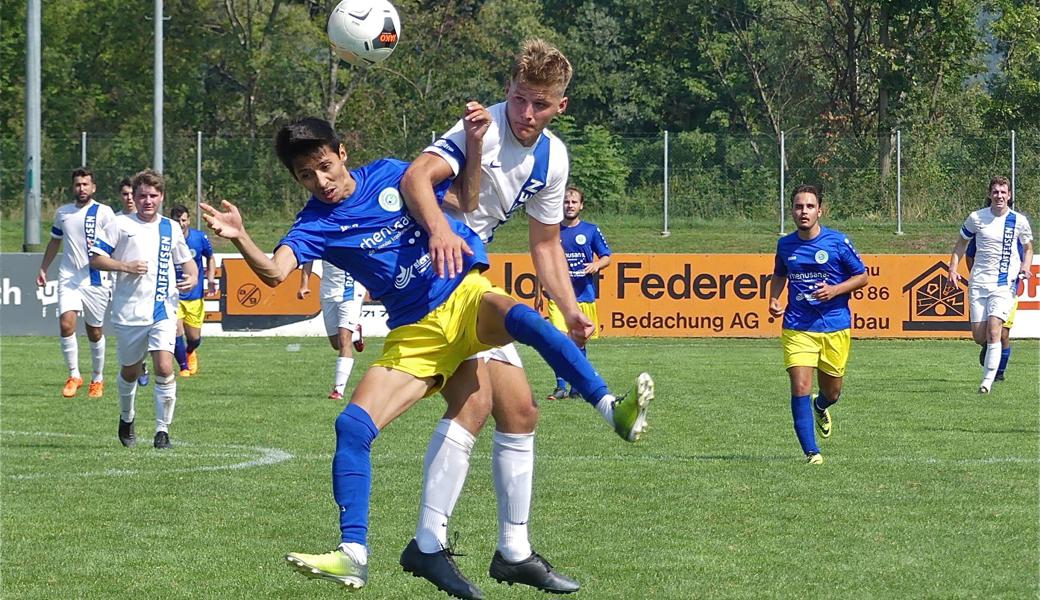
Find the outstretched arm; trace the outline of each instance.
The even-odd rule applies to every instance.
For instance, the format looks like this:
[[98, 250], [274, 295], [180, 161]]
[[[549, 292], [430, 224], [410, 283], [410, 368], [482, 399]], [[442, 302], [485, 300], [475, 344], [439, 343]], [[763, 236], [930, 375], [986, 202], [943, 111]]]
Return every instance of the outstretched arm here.
[[529, 240], [531, 254], [539, 282], [560, 309], [568, 326], [568, 335], [581, 347], [593, 333], [593, 324], [581, 311], [578, 306], [559, 235], [559, 225], [546, 225], [529, 216]]
[[204, 213], [203, 218], [215, 234], [231, 241], [257, 276], [268, 286], [274, 287], [280, 284], [298, 266], [294, 252], [287, 246], [280, 246], [272, 257], [268, 257], [255, 243], [247, 233], [240, 212], [235, 205], [227, 201], [222, 201], [223, 212], [205, 203], [199, 204]]

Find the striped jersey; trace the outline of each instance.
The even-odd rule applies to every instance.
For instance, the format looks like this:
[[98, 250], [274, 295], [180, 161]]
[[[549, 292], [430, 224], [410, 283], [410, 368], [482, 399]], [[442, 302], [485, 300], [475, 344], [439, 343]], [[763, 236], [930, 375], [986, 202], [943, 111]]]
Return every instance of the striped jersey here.
[[960, 231], [962, 237], [970, 242], [974, 240], [976, 247], [973, 267], [970, 274], [969, 286], [981, 289], [989, 289], [1016, 285], [1018, 275], [1022, 266], [1022, 258], [1018, 247], [1032, 242], [1032, 233], [1028, 219], [1022, 214], [1010, 208], [1003, 216], [995, 216], [989, 206], [970, 213]]
[[90, 250], [99, 232], [115, 220], [115, 216], [110, 207], [91, 200], [81, 207], [73, 203], [63, 205], [57, 209], [51, 231], [52, 239], [63, 239], [63, 252], [59, 267], [59, 281], [77, 286], [92, 285], [99, 286], [108, 285], [108, 276], [102, 272], [89, 268]]

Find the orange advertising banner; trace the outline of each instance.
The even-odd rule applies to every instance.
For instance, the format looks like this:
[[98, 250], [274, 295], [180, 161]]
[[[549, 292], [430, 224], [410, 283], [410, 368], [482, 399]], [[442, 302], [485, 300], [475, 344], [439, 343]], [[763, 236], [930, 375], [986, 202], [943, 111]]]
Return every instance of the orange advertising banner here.
[[[603, 336], [692, 337], [778, 337], [782, 323], [768, 315], [768, 288], [773, 266], [773, 255], [759, 254], [613, 254], [611, 265], [599, 274], [599, 298], [596, 304]], [[869, 285], [853, 294], [851, 305], [854, 337], [965, 337], [969, 330], [967, 289], [949, 287], [947, 257], [935, 255], [863, 255], [870, 277]], [[530, 256], [525, 254], [492, 254], [489, 278], [519, 300], [530, 303], [535, 295], [536, 280]], [[1038, 280], [1035, 275], [1026, 285], [1019, 310], [1034, 310]]]

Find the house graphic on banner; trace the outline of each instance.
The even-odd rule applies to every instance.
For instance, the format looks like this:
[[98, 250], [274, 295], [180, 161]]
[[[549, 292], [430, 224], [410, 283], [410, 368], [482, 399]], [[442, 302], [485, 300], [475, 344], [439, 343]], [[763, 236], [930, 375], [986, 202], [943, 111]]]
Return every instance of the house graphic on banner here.
[[966, 290], [952, 284], [948, 276], [949, 265], [942, 261], [938, 261], [904, 286], [902, 290], [907, 300], [907, 320], [903, 320], [903, 329], [909, 331], [970, 331]]

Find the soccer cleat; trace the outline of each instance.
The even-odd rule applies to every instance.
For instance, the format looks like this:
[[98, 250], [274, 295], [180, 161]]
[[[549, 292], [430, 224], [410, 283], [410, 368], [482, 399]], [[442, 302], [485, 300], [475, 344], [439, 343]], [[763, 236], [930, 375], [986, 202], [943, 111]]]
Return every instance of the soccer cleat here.
[[358, 323], [356, 331], [357, 335], [357, 339], [353, 340], [352, 344], [355, 350], [360, 353], [364, 351], [365, 347], [365, 342], [363, 337], [362, 328]]
[[329, 400], [330, 399], [337, 400], [342, 400], [344, 396], [343, 395], [342, 393], [335, 389], [333, 389], [328, 395]]
[[82, 378], [69, 376], [67, 379], [62, 390], [62, 396], [66, 398], [71, 398], [75, 396], [79, 388], [82, 386], [83, 382]]
[[828, 408], [821, 411], [817, 409], [815, 402], [816, 398], [814, 395], [811, 401], [816, 428], [822, 438], [829, 438], [832, 430], [832, 421]]
[[561, 400], [567, 397], [567, 393], [565, 389], [561, 388], [556, 388], [551, 394], [547, 396], [546, 400]]
[[367, 564], [360, 564], [350, 555], [338, 547], [333, 551], [322, 554], [288, 553], [284, 559], [299, 573], [309, 578], [316, 579], [325, 579], [349, 588], [358, 589], [367, 584], [368, 570]]
[[581, 399], [581, 397], [580, 393], [576, 390], [572, 388], [568, 393], [568, 398], [573, 399]]
[[197, 350], [187, 354], [187, 359], [188, 369], [191, 375], [195, 375], [199, 370]]
[[124, 447], [132, 448], [132, 447], [136, 446], [136, 439], [134, 429], [134, 421], [124, 422], [120, 417], [118, 432], [118, 438]]
[[459, 570], [452, 557], [456, 555], [449, 549], [443, 549], [434, 553], [423, 553], [419, 548], [414, 537], [406, 547], [402, 553], [399, 561], [403, 569], [415, 577], [422, 577], [434, 584], [439, 590], [443, 591], [451, 596], [468, 600], [480, 600], [484, 598], [482, 591], [467, 579]]
[[154, 449], [172, 449], [172, 445], [168, 433], [164, 431], [157, 431], [154, 437], [153, 443]]
[[551, 565], [535, 551], [527, 558], [517, 563], [508, 563], [497, 549], [489, 567], [489, 576], [501, 583], [528, 585], [549, 593], [562, 594], [572, 593], [580, 590], [580, 584], [576, 581], [555, 571]]
[[980, 385], [978, 391], [979, 394], [988, 394], [990, 393], [990, 389], [988, 386], [984, 385]]
[[995, 381], [1005, 381], [1005, 376], [1004, 372], [1000, 371], [998, 371], [995, 377]]
[[635, 388], [624, 396], [615, 400], [613, 406], [613, 417], [616, 433], [629, 442], [636, 442], [646, 430], [647, 426], [646, 415], [647, 409], [654, 396], [654, 382], [648, 373], [641, 373], [637, 379]]
[[103, 396], [104, 388], [104, 381], [93, 381], [89, 384], [88, 391], [88, 397], [93, 398], [100, 398]]
[[149, 384], [150, 378], [146, 365], [142, 362], [142, 372], [138, 378], [138, 386], [144, 387]]
[[188, 369], [183, 369], [178, 372], [179, 377], [190, 377], [192, 376], [192, 372]]
[[812, 465], [819, 465], [823, 463], [823, 458], [821, 454], [817, 453], [810, 453], [806, 455], [806, 463]]

